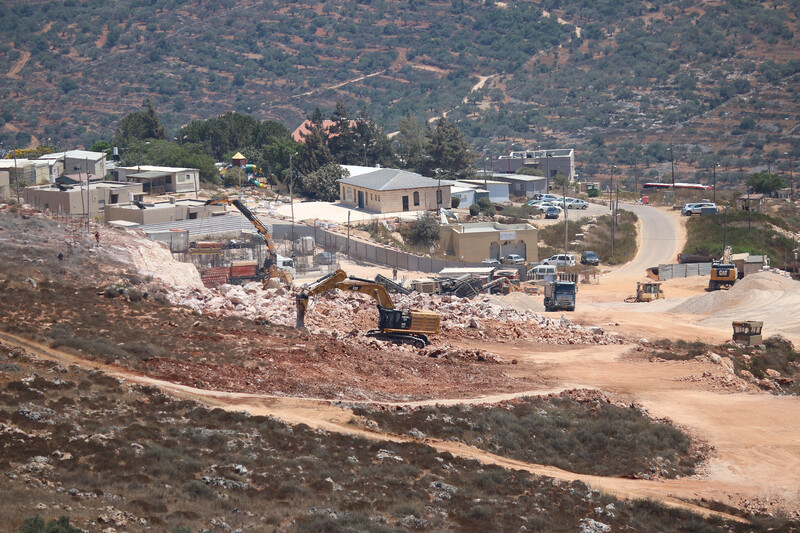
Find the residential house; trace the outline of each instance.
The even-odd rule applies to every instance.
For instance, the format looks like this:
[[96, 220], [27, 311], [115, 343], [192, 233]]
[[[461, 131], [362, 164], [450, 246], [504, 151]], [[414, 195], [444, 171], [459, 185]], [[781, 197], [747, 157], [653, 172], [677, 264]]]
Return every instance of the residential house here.
[[488, 177], [492, 180], [505, 182], [509, 184], [509, 195], [517, 197], [532, 197], [536, 194], [543, 194], [547, 192], [547, 178], [543, 176], [534, 176], [522, 174], [498, 174], [496, 173]]
[[[523, 167], [540, 169], [545, 176], [552, 178], [560, 172], [566, 176], [572, 181], [576, 179], [574, 155], [574, 149], [554, 149], [550, 150], [537, 150], [513, 151], [506, 155], [502, 155], [490, 160], [490, 166], [486, 170], [494, 172], [511, 174]], [[485, 166], [485, 162], [479, 159], [478, 163]]]
[[39, 183], [50, 183], [50, 174], [47, 162], [20, 158], [15, 159], [0, 159], [0, 172], [4, 172], [8, 174], [9, 180], [9, 184], [12, 188], [16, 189], [17, 182], [22, 187]]
[[[103, 152], [98, 152], [82, 150], [69, 150], [69, 151], [46, 154], [38, 158], [37, 161], [46, 162], [49, 166], [49, 176], [51, 177], [43, 182], [54, 182], [56, 178], [63, 174], [76, 174], [84, 176], [88, 175], [90, 180], [104, 180], [107, 174], [106, 161], [106, 154]], [[37, 183], [42, 183], [42, 181], [37, 181]]]
[[10, 173], [6, 171], [0, 171], [0, 202], [9, 199], [12, 195], [10, 183]]
[[140, 165], [133, 167], [116, 167], [115, 172], [116, 180], [122, 182], [134, 182], [141, 183], [146, 194], [153, 195], [172, 193], [188, 193], [197, 192], [199, 188], [199, 170], [190, 168], [161, 167], [161, 166]]
[[378, 213], [389, 213], [407, 211], [433, 210], [441, 207], [450, 208], [451, 187], [443, 180], [432, 179], [404, 170], [381, 168], [339, 180], [340, 186], [340, 201], [343, 205], [356, 207]]
[[509, 254], [516, 254], [526, 258], [527, 263], [538, 261], [538, 230], [530, 224], [502, 224], [495, 222], [481, 223], [453, 224], [440, 226], [440, 245], [446, 254], [455, 256], [459, 260], [469, 262], [479, 262], [489, 258], [498, 259]]
[[225, 205], [206, 205], [205, 201], [192, 199], [177, 199], [172, 198], [168, 201], [151, 203], [136, 202], [124, 205], [107, 206], [104, 213], [105, 221], [124, 221], [133, 222], [140, 225], [146, 225], [177, 221], [206, 218], [216, 215], [223, 215], [225, 211]]
[[462, 186], [473, 186], [480, 187], [487, 191], [489, 199], [494, 203], [504, 203], [509, 202], [509, 183], [491, 179], [470, 179], [468, 180], [457, 180], [455, 184]]
[[104, 210], [106, 206], [122, 203], [130, 203], [135, 198], [143, 195], [142, 185], [134, 183], [127, 184], [115, 182], [89, 182], [87, 193], [87, 186], [66, 186], [58, 184], [50, 184], [25, 187], [22, 191], [24, 202], [39, 210], [47, 210], [51, 212], [67, 215], [86, 215], [88, 206], [89, 214], [97, 214]]

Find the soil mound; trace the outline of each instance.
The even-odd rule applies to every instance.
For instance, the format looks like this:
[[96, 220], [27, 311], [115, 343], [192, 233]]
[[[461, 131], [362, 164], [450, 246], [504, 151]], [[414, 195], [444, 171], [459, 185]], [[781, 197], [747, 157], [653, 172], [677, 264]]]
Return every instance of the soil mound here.
[[698, 324], [719, 326], [734, 320], [763, 320], [765, 333], [771, 332], [800, 333], [797, 317], [800, 313], [800, 282], [771, 272], [760, 272], [748, 276], [739, 281], [729, 291], [715, 291], [694, 296], [671, 308], [667, 312], [677, 314], [702, 315], [707, 318], [698, 318]]

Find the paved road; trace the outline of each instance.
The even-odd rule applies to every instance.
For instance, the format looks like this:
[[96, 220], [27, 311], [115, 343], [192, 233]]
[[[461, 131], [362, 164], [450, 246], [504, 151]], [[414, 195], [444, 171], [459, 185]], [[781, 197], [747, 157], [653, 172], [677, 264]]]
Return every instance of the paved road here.
[[663, 209], [651, 206], [624, 204], [619, 208], [631, 211], [640, 218], [640, 233], [638, 251], [636, 257], [629, 263], [609, 274], [610, 277], [638, 279], [642, 277], [647, 268], [664, 263], [673, 263], [684, 244], [684, 234], [676, 217]]

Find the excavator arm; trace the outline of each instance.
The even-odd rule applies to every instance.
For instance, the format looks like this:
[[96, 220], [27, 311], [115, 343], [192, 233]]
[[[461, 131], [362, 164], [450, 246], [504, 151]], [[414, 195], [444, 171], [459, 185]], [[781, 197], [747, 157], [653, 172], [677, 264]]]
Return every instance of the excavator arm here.
[[253, 224], [257, 231], [264, 239], [267, 245], [268, 251], [268, 255], [264, 263], [263, 268], [267, 275], [266, 280], [275, 277], [280, 277], [289, 286], [291, 286], [291, 277], [288, 273], [277, 268], [277, 254], [274, 243], [266, 227], [254, 213], [238, 199], [221, 198], [208, 200], [205, 205], [232, 205]]
[[376, 300], [379, 313], [379, 328], [367, 332], [368, 336], [399, 343], [407, 343], [422, 348], [429, 343], [426, 334], [438, 333], [440, 328], [440, 316], [435, 313], [413, 310], [397, 310], [387, 290], [382, 284], [373, 281], [350, 277], [340, 269], [305, 286], [296, 297], [297, 315], [296, 328], [302, 328], [310, 297], [333, 290], [349, 291], [369, 295]]

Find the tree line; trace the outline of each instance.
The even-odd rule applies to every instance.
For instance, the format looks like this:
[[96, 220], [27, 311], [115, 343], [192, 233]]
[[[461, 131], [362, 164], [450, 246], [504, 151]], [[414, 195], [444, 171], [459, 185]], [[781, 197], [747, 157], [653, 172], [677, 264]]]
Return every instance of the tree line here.
[[285, 125], [269, 120], [260, 121], [250, 116], [232, 111], [214, 118], [190, 122], [170, 137], [149, 99], [140, 111], [132, 112], [122, 118], [110, 143], [103, 141], [92, 148], [111, 152], [111, 145], [118, 148], [121, 166], [132, 166], [144, 164], [198, 168], [202, 182], [213, 184], [222, 183], [216, 162], [230, 163], [237, 151], [258, 168], [265, 178], [273, 184], [296, 187], [310, 196], [325, 199], [339, 197], [335, 180], [343, 177], [340, 165], [375, 166], [406, 169], [430, 177], [453, 179], [465, 178], [474, 174], [474, 154], [457, 124], [444, 117], [434, 123], [421, 122], [410, 111], [401, 122], [399, 132], [391, 139], [364, 108], [353, 114], [340, 100], [328, 115], [318, 107], [308, 116], [296, 140]]

